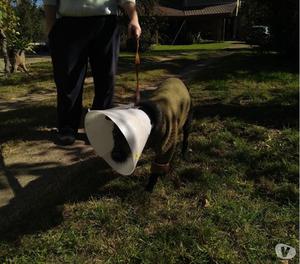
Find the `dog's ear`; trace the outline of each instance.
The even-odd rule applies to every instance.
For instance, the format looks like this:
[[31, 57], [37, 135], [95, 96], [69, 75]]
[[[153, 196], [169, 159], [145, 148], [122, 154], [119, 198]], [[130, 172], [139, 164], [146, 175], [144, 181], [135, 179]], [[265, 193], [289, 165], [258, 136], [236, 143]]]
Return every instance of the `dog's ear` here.
[[138, 105], [140, 110], [144, 111], [150, 119], [153, 127], [156, 127], [161, 123], [162, 119], [162, 113], [160, 108], [159, 105], [158, 105], [151, 101], [143, 101]]

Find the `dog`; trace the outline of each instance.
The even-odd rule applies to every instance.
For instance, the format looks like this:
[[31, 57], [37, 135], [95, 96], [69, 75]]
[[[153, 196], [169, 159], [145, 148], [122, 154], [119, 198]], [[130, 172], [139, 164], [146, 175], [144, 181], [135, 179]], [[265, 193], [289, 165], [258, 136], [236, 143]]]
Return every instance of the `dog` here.
[[30, 75], [29, 71], [26, 65], [25, 52], [25, 50], [20, 50], [12, 49], [9, 53], [9, 58], [11, 66], [11, 73], [18, 72], [16, 71], [20, 68], [23, 72], [24, 71], [29, 77]]
[[[152, 128], [150, 135], [146, 144], [146, 148], [154, 149], [155, 157], [151, 167], [151, 174], [145, 189], [151, 193], [159, 177], [167, 174], [170, 170], [170, 163], [174, 155], [175, 151], [180, 135], [183, 134], [183, 139], [181, 153], [184, 158], [186, 158], [188, 146], [188, 140], [192, 119], [192, 106], [191, 97], [188, 89], [184, 83], [178, 78], [169, 78], [161, 83], [156, 90], [144, 92], [141, 97], [141, 101], [136, 105], [140, 110], [144, 111], [151, 120]], [[117, 162], [124, 162], [131, 153], [129, 146], [125, 138], [117, 126], [114, 124], [113, 132], [114, 142], [116, 142], [111, 153], [112, 159]]]

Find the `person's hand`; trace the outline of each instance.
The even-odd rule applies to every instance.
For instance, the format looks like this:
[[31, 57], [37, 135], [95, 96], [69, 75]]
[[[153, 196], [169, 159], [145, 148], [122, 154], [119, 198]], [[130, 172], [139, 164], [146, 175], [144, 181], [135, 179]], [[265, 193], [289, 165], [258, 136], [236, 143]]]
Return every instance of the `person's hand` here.
[[138, 20], [134, 19], [132, 19], [129, 24], [128, 27], [128, 38], [130, 38], [139, 39], [142, 32]]
[[140, 38], [141, 32], [142, 32], [141, 29], [139, 22], [138, 16], [135, 4], [133, 4], [129, 2], [127, 2], [122, 6], [127, 14], [129, 18], [130, 21], [128, 27], [128, 38], [132, 38], [136, 39]]

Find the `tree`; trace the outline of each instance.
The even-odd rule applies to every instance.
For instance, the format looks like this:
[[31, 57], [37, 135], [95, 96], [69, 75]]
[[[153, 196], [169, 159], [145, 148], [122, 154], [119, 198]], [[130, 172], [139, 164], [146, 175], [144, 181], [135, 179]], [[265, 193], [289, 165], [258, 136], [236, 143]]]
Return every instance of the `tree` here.
[[20, 18], [22, 18], [22, 22], [18, 26], [18, 31], [23, 33], [19, 36], [23, 41], [27, 41], [28, 43], [33, 42], [39, 42], [44, 37], [43, 22], [42, 24], [43, 18], [43, 12], [41, 8], [37, 6], [37, 0], [22, 0], [17, 4], [16, 9], [16, 15]]
[[299, 29], [298, 25], [299, 21], [299, 0], [288, 0], [284, 1], [280, 0], [246, 0], [243, 1], [241, 13], [242, 15], [241, 19], [243, 30], [247, 33], [246, 29], [254, 25], [264, 25], [269, 26], [271, 34], [271, 39], [272, 49], [276, 50], [282, 53], [298, 58], [299, 36]]
[[[140, 50], [143, 51], [147, 50], [154, 42], [156, 31], [158, 28], [158, 23], [157, 18], [153, 16], [154, 8], [158, 1], [159, 0], [140, 0], [136, 2], [139, 15], [139, 20], [142, 30], [140, 45]], [[136, 42], [133, 40], [126, 40], [127, 35], [127, 31], [128, 17], [124, 15], [121, 21], [122, 26], [121, 35], [121, 48], [126, 50], [135, 51], [136, 47]]]
[[8, 51], [9, 40], [14, 39], [18, 33], [16, 30], [18, 23], [18, 19], [13, 9], [12, 2], [9, 0], [0, 0], [0, 44], [4, 60], [5, 67], [4, 70], [6, 75], [10, 73], [10, 70], [11, 66], [9, 58]]
[[264, 0], [270, 9], [270, 15], [269, 20], [272, 36], [272, 40], [274, 48], [279, 51], [288, 55], [297, 60], [298, 60], [299, 44], [299, 0], [284, 0], [286, 1], [278, 0]]
[[158, 23], [157, 19], [153, 14], [155, 5], [158, 3], [158, 0], [141, 0], [137, 1], [137, 7], [140, 19], [140, 21], [141, 27], [143, 32], [141, 36], [141, 50], [144, 51], [148, 49], [155, 41], [155, 35], [158, 28]]
[[[27, 71], [25, 64], [25, 51], [32, 50], [30, 44], [30, 43], [39, 41], [44, 38], [43, 27], [43, 12], [41, 8], [36, 5], [37, 0], [0, 0], [0, 42], [5, 64], [5, 74], [13, 72], [20, 66], [22, 67], [24, 71]], [[22, 23], [18, 23], [18, 21], [22, 21]], [[18, 33], [22, 31], [22, 34]]]

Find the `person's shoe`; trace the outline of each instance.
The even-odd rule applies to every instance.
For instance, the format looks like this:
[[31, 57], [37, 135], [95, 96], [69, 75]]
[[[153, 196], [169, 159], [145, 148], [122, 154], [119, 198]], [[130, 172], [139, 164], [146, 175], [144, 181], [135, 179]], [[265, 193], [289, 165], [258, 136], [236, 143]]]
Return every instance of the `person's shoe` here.
[[65, 146], [67, 145], [71, 145], [75, 142], [76, 138], [76, 134], [73, 129], [69, 128], [62, 128], [64, 129], [60, 129], [57, 136], [58, 144], [61, 145]]

